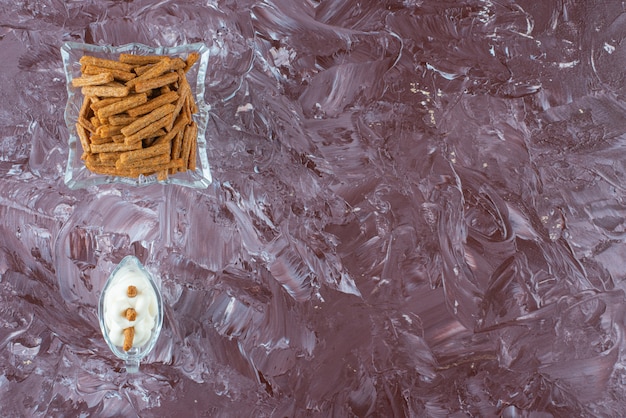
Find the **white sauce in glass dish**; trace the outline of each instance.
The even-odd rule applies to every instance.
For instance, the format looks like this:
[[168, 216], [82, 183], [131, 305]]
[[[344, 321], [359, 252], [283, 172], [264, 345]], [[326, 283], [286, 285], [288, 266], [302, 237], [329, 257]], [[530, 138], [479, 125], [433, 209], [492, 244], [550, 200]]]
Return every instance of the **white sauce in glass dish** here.
[[[107, 328], [109, 338], [114, 345], [122, 347], [124, 343], [124, 329], [134, 327], [133, 347], [140, 347], [150, 340], [152, 330], [154, 329], [157, 321], [158, 308], [157, 296], [148, 278], [142, 271], [131, 265], [126, 265], [119, 269], [113, 278], [104, 298], [104, 321]], [[131, 321], [126, 318], [126, 312], [130, 307], [136, 311], [136, 319]], [[128, 296], [128, 286], [135, 286], [137, 293], [134, 297]]]

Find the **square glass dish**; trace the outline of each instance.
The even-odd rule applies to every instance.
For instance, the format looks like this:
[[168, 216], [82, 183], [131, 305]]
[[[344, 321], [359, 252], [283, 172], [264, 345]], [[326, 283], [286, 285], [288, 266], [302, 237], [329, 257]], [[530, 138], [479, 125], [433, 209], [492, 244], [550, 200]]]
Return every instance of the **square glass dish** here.
[[[189, 44], [173, 47], [151, 47], [137, 43], [133, 43], [119, 46], [97, 45], [67, 42], [60, 49], [65, 73], [68, 96], [64, 117], [69, 133], [68, 145], [69, 149], [64, 181], [69, 188], [75, 189], [110, 183], [138, 186], [160, 183], [165, 184], [174, 184], [194, 188], [206, 188], [211, 184], [212, 179], [206, 152], [206, 129], [208, 121], [209, 106], [204, 102], [205, 82], [209, 56], [209, 49], [204, 43]], [[72, 86], [72, 80], [81, 76], [81, 66], [80, 59], [85, 55], [113, 60], [117, 60], [121, 53], [137, 55], [162, 55], [184, 59], [192, 52], [199, 53], [199, 59], [186, 73], [188, 82], [198, 110], [191, 116], [197, 125], [196, 154], [196, 169], [171, 174], [164, 180], [158, 180], [156, 174], [145, 176], [143, 174], [136, 178], [102, 174], [97, 174], [89, 170], [81, 158], [84, 151], [78, 136], [76, 125], [84, 98], [80, 88]]]

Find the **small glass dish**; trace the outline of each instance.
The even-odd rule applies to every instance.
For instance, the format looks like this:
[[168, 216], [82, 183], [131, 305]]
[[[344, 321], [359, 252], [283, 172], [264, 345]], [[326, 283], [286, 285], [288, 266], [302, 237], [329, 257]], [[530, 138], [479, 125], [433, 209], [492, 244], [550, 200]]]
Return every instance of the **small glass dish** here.
[[[209, 106], [204, 101], [206, 75], [209, 57], [209, 48], [201, 42], [173, 47], [151, 47], [137, 43], [133, 43], [119, 46], [99, 45], [65, 42], [60, 49], [65, 73], [68, 98], [64, 116], [69, 133], [68, 148], [69, 148], [64, 180], [67, 186], [72, 189], [85, 188], [96, 185], [114, 183], [138, 186], [158, 183], [165, 184], [176, 184], [193, 188], [206, 188], [212, 183], [212, 177], [206, 153], [206, 129], [208, 121]], [[158, 181], [156, 175], [142, 176], [135, 178], [97, 174], [92, 172], [86, 167], [81, 159], [83, 152], [75, 127], [83, 100], [81, 88], [72, 86], [72, 80], [80, 76], [81, 67], [79, 60], [84, 55], [117, 60], [120, 53], [128, 53], [138, 55], [164, 55], [184, 58], [191, 52], [200, 53], [200, 60], [188, 71], [188, 81], [199, 111], [192, 116], [198, 127], [196, 156], [197, 160], [195, 172], [190, 170], [171, 175], [165, 181]]]
[[[123, 360], [128, 373], [134, 373], [138, 372], [140, 362], [154, 347], [161, 331], [163, 320], [163, 310], [161, 293], [152, 276], [135, 256], [126, 256], [112, 272], [104, 286], [99, 300], [98, 311], [99, 324], [104, 338], [111, 351], [119, 358]], [[136, 308], [136, 319], [127, 324], [133, 326], [133, 335], [141, 342], [125, 351], [120, 342], [122, 327], [127, 326], [119, 324], [126, 322], [124, 315], [127, 308]], [[129, 283], [135, 286], [136, 296], [131, 296], [120, 294], [120, 290], [126, 291]]]

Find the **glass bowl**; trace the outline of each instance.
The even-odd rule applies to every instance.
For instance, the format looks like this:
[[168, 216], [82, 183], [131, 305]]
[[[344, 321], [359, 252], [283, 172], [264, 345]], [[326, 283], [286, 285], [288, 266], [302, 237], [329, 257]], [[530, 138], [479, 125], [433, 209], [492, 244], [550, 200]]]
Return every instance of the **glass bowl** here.
[[[104, 338], [111, 351], [119, 358], [124, 361], [127, 372], [134, 373], [138, 371], [140, 362], [154, 347], [161, 331], [163, 320], [163, 306], [161, 293], [152, 276], [135, 256], [126, 256], [112, 272], [104, 286], [99, 300], [98, 311], [99, 324]], [[115, 331], [111, 318], [115, 315], [122, 315], [121, 311], [130, 306], [137, 308], [136, 322], [131, 323], [138, 327], [148, 313], [152, 310], [153, 320], [148, 322], [147, 326], [152, 325], [150, 332], [141, 344], [132, 346], [127, 352], [122, 346], [115, 343], [116, 336], [111, 334]], [[132, 283], [139, 283], [137, 296], [130, 298], [120, 297], [119, 290], [127, 287], [123, 280], [134, 276]], [[144, 306], [147, 300], [154, 296], [156, 306]], [[137, 332], [137, 339], [141, 338]]]
[[[64, 181], [70, 189], [84, 188], [96, 185], [115, 183], [138, 186], [158, 183], [165, 184], [176, 184], [193, 188], [206, 188], [211, 184], [212, 178], [206, 152], [206, 130], [208, 119], [209, 106], [204, 102], [205, 82], [209, 57], [209, 48], [201, 42], [173, 47], [151, 47], [137, 43], [133, 43], [119, 46], [97, 45], [67, 42], [60, 49], [65, 73], [68, 98], [64, 116], [69, 133], [68, 145], [69, 149]], [[159, 181], [155, 175], [133, 178], [93, 173], [86, 167], [81, 159], [83, 151], [75, 127], [83, 99], [80, 87], [72, 87], [72, 80], [81, 75], [80, 58], [85, 55], [117, 60], [120, 53], [129, 53], [139, 55], [164, 55], [183, 58], [192, 52], [200, 53], [200, 58], [188, 73], [188, 81], [199, 111], [192, 116], [198, 128], [195, 171], [190, 170], [171, 175], [165, 180]]]

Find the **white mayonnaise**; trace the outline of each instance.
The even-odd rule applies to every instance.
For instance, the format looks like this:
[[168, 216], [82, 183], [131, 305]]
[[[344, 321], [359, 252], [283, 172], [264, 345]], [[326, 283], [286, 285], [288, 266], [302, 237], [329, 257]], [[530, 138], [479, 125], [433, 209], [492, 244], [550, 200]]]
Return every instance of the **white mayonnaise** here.
[[[117, 346], [122, 347], [124, 342], [124, 328], [134, 327], [133, 347], [139, 347], [147, 343], [156, 324], [157, 314], [157, 296], [149, 280], [143, 272], [131, 265], [126, 265], [118, 270], [113, 278], [104, 298], [104, 319], [111, 342]], [[136, 312], [136, 319], [132, 321], [128, 320], [125, 315], [128, 308], [133, 308]], [[136, 296], [130, 297], [127, 293], [129, 286], [134, 286], [137, 291]]]

